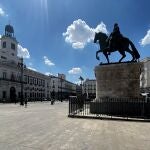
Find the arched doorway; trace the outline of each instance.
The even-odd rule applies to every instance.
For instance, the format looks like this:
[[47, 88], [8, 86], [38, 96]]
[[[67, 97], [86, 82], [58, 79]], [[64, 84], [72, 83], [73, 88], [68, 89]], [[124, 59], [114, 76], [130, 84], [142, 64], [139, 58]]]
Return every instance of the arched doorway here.
[[13, 87], [11, 87], [10, 90], [10, 102], [15, 102], [16, 104], [16, 89]]

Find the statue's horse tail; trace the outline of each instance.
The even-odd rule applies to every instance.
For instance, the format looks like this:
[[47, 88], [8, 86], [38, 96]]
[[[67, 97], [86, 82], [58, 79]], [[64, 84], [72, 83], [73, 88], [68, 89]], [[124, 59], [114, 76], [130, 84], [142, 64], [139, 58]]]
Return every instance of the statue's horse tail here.
[[129, 40], [129, 43], [131, 47], [133, 52], [136, 59], [139, 59], [140, 57], [140, 55], [138, 51], [132, 42]]

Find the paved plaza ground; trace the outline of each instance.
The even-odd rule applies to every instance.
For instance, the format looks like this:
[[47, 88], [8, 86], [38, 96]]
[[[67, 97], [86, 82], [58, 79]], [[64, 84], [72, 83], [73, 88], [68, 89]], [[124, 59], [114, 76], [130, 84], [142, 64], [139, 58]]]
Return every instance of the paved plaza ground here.
[[0, 150], [150, 150], [150, 123], [146, 122], [117, 121], [109, 120], [85, 119], [67, 118], [68, 108], [68, 102], [58, 102], [54, 105], [50, 105], [50, 102], [39, 102], [37, 103], [29, 103], [28, 108], [21, 107], [19, 104], [0, 104]]

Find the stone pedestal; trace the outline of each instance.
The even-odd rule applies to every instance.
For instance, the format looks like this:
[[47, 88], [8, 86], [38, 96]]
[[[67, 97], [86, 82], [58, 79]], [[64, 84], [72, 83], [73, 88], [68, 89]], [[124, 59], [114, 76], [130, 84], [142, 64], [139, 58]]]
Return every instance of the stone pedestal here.
[[140, 98], [140, 76], [142, 64], [138, 62], [139, 63], [135, 62], [136, 63], [122, 63], [112, 64], [100, 65], [95, 67], [96, 85], [96, 99], [108, 97], [109, 98]]

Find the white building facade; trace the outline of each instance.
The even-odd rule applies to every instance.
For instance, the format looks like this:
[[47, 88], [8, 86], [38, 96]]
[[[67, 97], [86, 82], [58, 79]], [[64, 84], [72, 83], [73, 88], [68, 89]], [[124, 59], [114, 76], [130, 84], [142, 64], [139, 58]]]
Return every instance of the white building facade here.
[[43, 74], [29, 69], [25, 69], [24, 74], [24, 83], [25, 81], [24, 88], [24, 97], [30, 99], [32, 101], [38, 100], [42, 100], [47, 99], [47, 100], [51, 98], [51, 78]]
[[96, 96], [96, 80], [94, 79], [86, 79], [83, 83], [83, 89], [82, 87], [83, 91], [82, 89], [84, 95], [85, 93], [87, 97], [87, 98], [92, 99], [94, 99]]
[[5, 33], [0, 39], [0, 102], [16, 102], [21, 100], [22, 95], [23, 93], [23, 98], [28, 98], [29, 101], [34, 101], [47, 99], [47, 100], [51, 99], [52, 95], [55, 99], [60, 99], [68, 98], [69, 95], [75, 95], [76, 93], [76, 84], [67, 81], [64, 74], [58, 74], [58, 77], [54, 76], [48, 76], [38, 72], [28, 69], [24, 64], [22, 69], [22, 59], [17, 56], [18, 52], [18, 42], [15, 37], [14, 34], [14, 30], [12, 26], [10, 25], [6, 25], [5, 28]]
[[51, 97], [55, 99], [61, 100], [68, 99], [70, 95], [71, 96], [76, 96], [76, 84], [73, 83], [66, 80], [66, 78], [64, 74], [58, 74], [57, 78], [56, 76], [50, 76], [51, 80]]
[[[6, 25], [5, 28], [5, 33], [0, 39], [0, 101], [11, 102], [16, 102], [20, 100], [21, 98], [21, 94], [23, 94], [23, 98], [27, 98], [30, 100], [42, 100], [45, 98], [49, 99], [50, 97], [50, 77], [47, 76], [38, 72], [31, 70], [27, 68], [23, 64], [23, 73], [21, 70], [21, 60], [22, 59], [17, 56], [18, 52], [17, 50], [18, 46], [18, 42], [14, 36], [14, 30], [12, 26], [10, 25]], [[23, 93], [21, 93], [21, 89], [23, 86]]]

